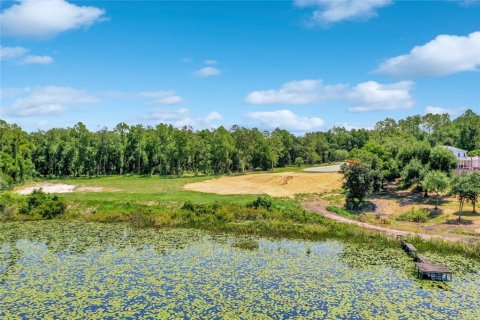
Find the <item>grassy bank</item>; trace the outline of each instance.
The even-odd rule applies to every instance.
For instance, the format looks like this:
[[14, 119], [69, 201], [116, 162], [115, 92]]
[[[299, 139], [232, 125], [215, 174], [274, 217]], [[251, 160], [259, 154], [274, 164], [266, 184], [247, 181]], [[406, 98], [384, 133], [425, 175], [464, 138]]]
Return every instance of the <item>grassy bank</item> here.
[[[130, 176], [132, 177], [112, 177], [85, 179], [70, 179], [49, 181], [71, 184], [81, 187], [102, 187], [104, 192], [88, 192], [68, 193], [60, 196], [67, 204], [67, 212], [54, 219], [75, 220], [109, 223], [118, 222], [126, 222], [138, 227], [171, 228], [185, 227], [202, 229], [211, 231], [274, 237], [317, 240], [338, 239], [380, 249], [398, 247], [397, 240], [382, 233], [362, 229], [353, 225], [337, 223], [324, 218], [318, 214], [306, 211], [295, 200], [274, 198], [270, 208], [257, 208], [247, 207], [258, 197], [251, 195], [220, 195], [186, 191], [182, 188], [185, 184], [208, 179], [204, 177], [168, 178]], [[460, 254], [467, 257], [480, 259], [480, 246], [469, 245], [436, 240], [428, 241], [413, 238], [412, 241], [420, 250], [445, 254]], [[41, 216], [20, 214], [19, 210], [25, 200], [24, 196], [8, 193], [2, 197], [3, 204], [0, 216], [2, 220], [31, 220], [42, 219]], [[185, 202], [191, 204], [185, 207]]]

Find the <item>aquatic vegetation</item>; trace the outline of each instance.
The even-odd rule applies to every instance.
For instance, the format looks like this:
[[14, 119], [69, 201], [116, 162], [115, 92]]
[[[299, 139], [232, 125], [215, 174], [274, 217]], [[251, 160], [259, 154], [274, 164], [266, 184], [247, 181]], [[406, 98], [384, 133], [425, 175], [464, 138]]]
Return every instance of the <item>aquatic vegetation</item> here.
[[[416, 280], [410, 271], [411, 261], [401, 250], [388, 248], [381, 252], [354, 244], [332, 241], [317, 242], [313, 241], [281, 240], [243, 235], [212, 234], [193, 229], [173, 229], [133, 228], [128, 224], [106, 224], [79, 222], [52, 221], [0, 223], [0, 318], [67, 318], [71, 319], [98, 318], [248, 318], [289, 318], [323, 319], [340, 318], [396, 319], [400, 318], [480, 319], [480, 278], [464, 273], [455, 274], [453, 282], [446, 287], [430, 286]], [[256, 250], [240, 250], [236, 243], [257, 243]], [[473, 272], [479, 272], [478, 266], [474, 260], [469, 262]]]

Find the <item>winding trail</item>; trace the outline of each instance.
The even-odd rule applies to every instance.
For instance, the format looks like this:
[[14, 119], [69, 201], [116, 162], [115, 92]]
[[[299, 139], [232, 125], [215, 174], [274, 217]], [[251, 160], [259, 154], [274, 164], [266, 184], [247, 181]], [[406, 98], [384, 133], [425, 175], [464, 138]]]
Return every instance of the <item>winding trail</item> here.
[[425, 240], [438, 239], [457, 242], [465, 242], [472, 243], [479, 242], [479, 239], [477, 238], [465, 236], [451, 236], [439, 235], [423, 233], [418, 233], [409, 231], [401, 230], [379, 226], [359, 221], [346, 218], [330, 212], [326, 210], [328, 204], [325, 202], [318, 201], [316, 202], [304, 202], [303, 204], [304, 208], [313, 212], [319, 213], [329, 219], [343, 223], [354, 224], [360, 227], [365, 229], [378, 231], [383, 232], [396, 236], [417, 236]]

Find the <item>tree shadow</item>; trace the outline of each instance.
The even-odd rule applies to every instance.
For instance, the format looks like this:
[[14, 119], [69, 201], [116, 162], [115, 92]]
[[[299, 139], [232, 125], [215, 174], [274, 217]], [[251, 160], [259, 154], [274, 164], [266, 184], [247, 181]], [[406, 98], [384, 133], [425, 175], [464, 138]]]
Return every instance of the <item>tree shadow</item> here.
[[[480, 213], [479, 212], [467, 211], [468, 212], [464, 212], [460, 215], [463, 217], [480, 217]], [[459, 216], [459, 213], [458, 212], [453, 215]]]
[[458, 219], [450, 219], [445, 221], [445, 223], [449, 225], [457, 225], [461, 226], [472, 225], [474, 221], [468, 220], [463, 219], [459, 221]]

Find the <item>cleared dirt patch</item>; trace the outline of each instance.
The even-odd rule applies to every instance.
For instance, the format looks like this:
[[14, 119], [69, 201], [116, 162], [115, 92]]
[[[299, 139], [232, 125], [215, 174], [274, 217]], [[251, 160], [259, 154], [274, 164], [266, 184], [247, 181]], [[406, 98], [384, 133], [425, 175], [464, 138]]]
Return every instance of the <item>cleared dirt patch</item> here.
[[35, 190], [41, 189], [47, 193], [60, 193], [83, 192], [101, 192], [105, 189], [101, 187], [77, 187], [73, 185], [54, 183], [38, 183], [27, 187], [23, 187], [15, 191], [15, 192], [19, 194], [26, 195], [31, 194]]
[[227, 177], [188, 184], [183, 187], [188, 190], [208, 193], [225, 194], [266, 194], [278, 197], [292, 197], [297, 194], [318, 193], [327, 192], [341, 187], [342, 177], [339, 173], [320, 173], [316, 174], [308, 173], [297, 173], [288, 172], [284, 173], [251, 174], [242, 176]]

